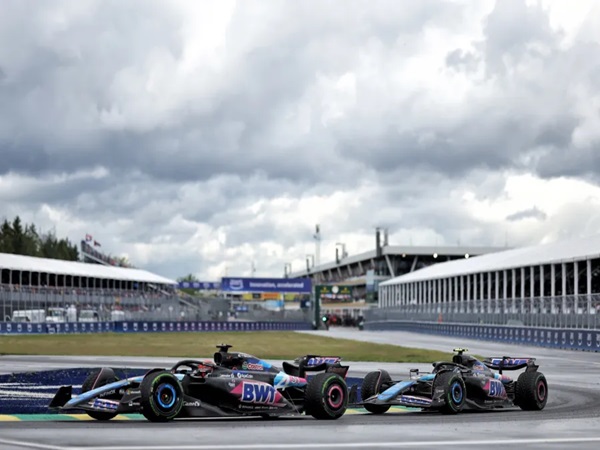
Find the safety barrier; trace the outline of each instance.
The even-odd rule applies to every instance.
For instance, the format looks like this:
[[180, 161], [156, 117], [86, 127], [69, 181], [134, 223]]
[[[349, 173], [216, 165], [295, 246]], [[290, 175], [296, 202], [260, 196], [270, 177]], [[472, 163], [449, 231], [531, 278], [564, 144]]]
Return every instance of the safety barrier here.
[[274, 331], [297, 330], [311, 330], [311, 325], [306, 322], [228, 322], [206, 321], [191, 322], [143, 321], [126, 321], [124, 322], [92, 322], [50, 323], [24, 323], [0, 322], [0, 334], [58, 334], [115, 332], [119, 333], [152, 332], [193, 332], [216, 331]]
[[508, 343], [566, 349], [600, 352], [600, 330], [583, 330], [513, 326], [478, 325], [468, 324], [450, 324], [426, 322], [391, 321], [374, 321], [365, 323], [365, 329], [372, 330], [388, 331], [393, 330], [406, 331], [459, 337]]

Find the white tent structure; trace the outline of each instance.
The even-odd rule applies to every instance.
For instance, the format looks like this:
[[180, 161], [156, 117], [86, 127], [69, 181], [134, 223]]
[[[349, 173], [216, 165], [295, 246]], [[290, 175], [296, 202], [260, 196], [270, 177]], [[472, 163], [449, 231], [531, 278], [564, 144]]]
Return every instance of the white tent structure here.
[[536, 298], [576, 295], [590, 295], [600, 293], [600, 235], [590, 237], [502, 251], [433, 265], [389, 280], [379, 285], [379, 306], [385, 308], [401, 307], [405, 305], [442, 304], [450, 302], [463, 302], [477, 300], [502, 300]]
[[[140, 269], [117, 267], [87, 263], [50, 259], [19, 255], [0, 253], [0, 269], [3, 279], [7, 278], [13, 284], [23, 284], [23, 274], [37, 274], [38, 279], [42, 279], [42, 274], [67, 277], [88, 280], [94, 279], [101, 280], [110, 280], [126, 282], [149, 283], [168, 285], [176, 285], [177, 281]], [[27, 276], [29, 283], [36, 276]]]

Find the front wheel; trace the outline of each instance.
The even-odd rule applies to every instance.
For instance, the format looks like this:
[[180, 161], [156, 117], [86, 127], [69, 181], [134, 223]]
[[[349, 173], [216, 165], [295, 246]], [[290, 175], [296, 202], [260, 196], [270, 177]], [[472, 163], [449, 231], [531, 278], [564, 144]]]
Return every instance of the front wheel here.
[[[103, 368], [92, 371], [84, 381], [82, 385], [81, 394], [117, 381], [119, 381], [112, 368]], [[107, 421], [117, 416], [117, 412], [91, 411], [85, 411], [91, 418], [102, 421]], [[103, 399], [108, 397], [99, 397]]]
[[332, 373], [320, 373], [309, 379], [305, 392], [305, 408], [306, 414], [312, 415], [314, 418], [324, 420], [332, 420], [337, 419], [343, 415], [347, 409], [348, 397], [347, 386], [343, 378], [336, 374]]
[[467, 392], [465, 383], [463, 379], [459, 374], [452, 372], [442, 372], [436, 376], [433, 386], [433, 391], [434, 395], [438, 392], [442, 391], [442, 398], [444, 402], [440, 409], [441, 412], [447, 414], [456, 414], [462, 410], [466, 401]]
[[[391, 381], [391, 378], [388, 372], [384, 370], [378, 370], [367, 374], [363, 380], [361, 387], [361, 397], [363, 401], [371, 397], [384, 391], [386, 387], [390, 385]], [[364, 408], [368, 411], [374, 414], [382, 414], [388, 411], [391, 405], [363, 404]]]
[[548, 389], [547, 382], [544, 375], [540, 372], [523, 372], [518, 378], [515, 391], [515, 404], [519, 406], [522, 410], [527, 410], [531, 411], [536, 410], [541, 410], [546, 406], [548, 395]]
[[145, 376], [140, 386], [142, 414], [150, 421], [155, 422], [165, 422], [174, 419], [180, 412], [183, 406], [183, 390], [177, 378], [171, 373], [167, 371], [158, 371]]

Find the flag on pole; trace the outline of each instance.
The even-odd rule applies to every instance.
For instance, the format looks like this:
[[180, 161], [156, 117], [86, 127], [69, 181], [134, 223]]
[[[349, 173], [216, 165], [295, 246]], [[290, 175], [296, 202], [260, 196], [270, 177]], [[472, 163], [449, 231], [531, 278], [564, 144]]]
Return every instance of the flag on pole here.
[[88, 242], [92, 241], [93, 237], [92, 239], [92, 235], [88, 234], [86, 234], [85, 237], [85, 241]]
[[94, 240], [94, 246], [96, 246], [100, 247], [101, 245], [98, 241]]

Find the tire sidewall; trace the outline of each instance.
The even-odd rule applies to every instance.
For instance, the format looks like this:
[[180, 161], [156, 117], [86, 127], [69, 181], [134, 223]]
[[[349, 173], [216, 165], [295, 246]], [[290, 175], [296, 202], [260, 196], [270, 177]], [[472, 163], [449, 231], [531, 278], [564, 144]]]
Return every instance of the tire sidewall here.
[[[391, 383], [391, 378], [388, 372], [384, 370], [379, 370], [377, 371], [371, 372], [366, 375], [361, 385], [361, 398], [363, 402], [367, 399], [384, 391], [383, 385]], [[389, 404], [373, 404], [367, 403], [362, 406], [369, 412], [375, 414], [382, 414], [388, 411], [392, 405]]]
[[333, 420], [337, 419], [343, 415], [347, 409], [348, 397], [348, 391], [344, 379], [337, 374], [331, 373], [319, 373], [309, 379], [308, 383], [305, 389], [305, 401], [304, 410], [306, 414], [320, 420]]
[[546, 378], [541, 372], [525, 372], [520, 375], [517, 381], [517, 395], [515, 399], [515, 404], [525, 410], [543, 410], [548, 400], [548, 387]]
[[[106, 385], [107, 384], [118, 381], [118, 379], [112, 369], [102, 368], [104, 369], [98, 369], [90, 373], [83, 382], [81, 392], [82, 394], [89, 391]], [[118, 415], [116, 412], [87, 410], [86, 413], [94, 419], [102, 421], [110, 420]], [[120, 398], [117, 393], [111, 394], [100, 394], [97, 398], [116, 400]]]
[[461, 376], [455, 375], [449, 381], [447, 387], [447, 391], [445, 395], [447, 404], [450, 409], [455, 412], [461, 411], [464, 405], [466, 398], [466, 390], [464, 381]]
[[[369, 372], [365, 377], [361, 385], [361, 397], [363, 401], [375, 395], [379, 394], [383, 391], [382, 386], [384, 382], [389, 382], [391, 379], [389, 375], [386, 371], [380, 370], [379, 371]], [[376, 379], [375, 383], [372, 381]]]
[[442, 411], [448, 413], [458, 413], [463, 409], [467, 396], [466, 386], [463, 378], [459, 374], [450, 372], [442, 372], [437, 375], [435, 386], [443, 389], [444, 406], [442, 407]]
[[[176, 417], [180, 412], [183, 406], [183, 390], [177, 378], [168, 372], [157, 372], [149, 375], [149, 379], [142, 382], [144, 386], [142, 389], [142, 400], [144, 409], [149, 408], [152, 415], [157, 419], [170, 420]], [[162, 392], [167, 392], [172, 394], [173, 398], [168, 405], [162, 405], [159, 397]]]
[[547, 382], [543, 374], [539, 373], [535, 381], [535, 398], [537, 405], [540, 410], [544, 408], [546, 404], [548, 397], [548, 389]]
[[335, 417], [343, 415], [347, 407], [348, 399], [347, 389], [344, 381], [336, 374], [331, 374], [323, 383], [321, 390], [321, 394], [323, 405], [327, 412], [333, 417]]

